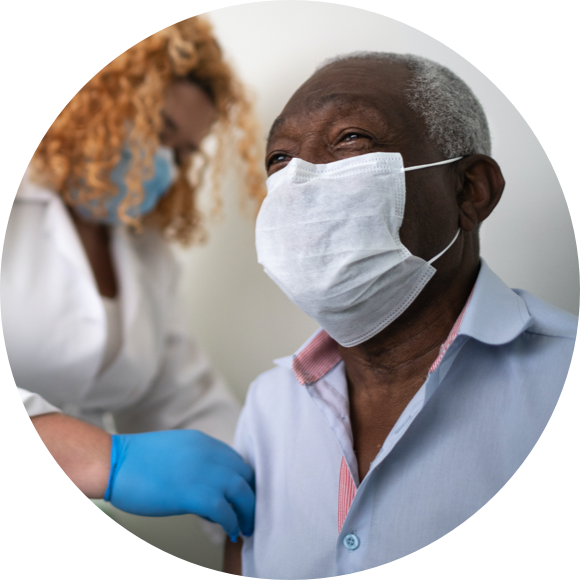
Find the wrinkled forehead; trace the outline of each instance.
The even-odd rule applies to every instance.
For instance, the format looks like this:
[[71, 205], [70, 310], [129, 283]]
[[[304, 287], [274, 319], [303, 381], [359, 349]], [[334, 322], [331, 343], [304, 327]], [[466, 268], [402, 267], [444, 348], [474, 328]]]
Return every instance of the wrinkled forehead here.
[[352, 112], [365, 113], [381, 121], [392, 123], [397, 120], [404, 125], [416, 122], [416, 116], [407, 105], [406, 91], [411, 77], [409, 70], [403, 64], [360, 59], [334, 62], [316, 72], [297, 90], [287, 103], [279, 117], [274, 122], [270, 132], [269, 141], [274, 138], [289, 125], [293, 125], [301, 119], [333, 115], [338, 116]]

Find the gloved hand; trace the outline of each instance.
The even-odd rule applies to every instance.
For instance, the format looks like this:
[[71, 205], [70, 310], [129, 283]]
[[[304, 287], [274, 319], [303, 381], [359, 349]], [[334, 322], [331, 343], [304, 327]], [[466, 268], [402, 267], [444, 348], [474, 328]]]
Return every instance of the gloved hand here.
[[172, 430], [147, 433], [112, 436], [111, 468], [108, 485], [104, 499], [123, 511], [144, 516], [165, 516], [192, 513], [214, 522], [220, 523], [234, 543], [240, 530], [245, 537], [253, 534], [255, 501], [253, 471], [237, 452], [224, 443], [197, 430]]

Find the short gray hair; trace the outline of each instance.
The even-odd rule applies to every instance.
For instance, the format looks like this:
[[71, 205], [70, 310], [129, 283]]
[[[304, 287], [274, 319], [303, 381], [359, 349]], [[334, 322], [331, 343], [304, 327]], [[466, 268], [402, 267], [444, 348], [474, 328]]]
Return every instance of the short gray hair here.
[[383, 61], [405, 65], [411, 71], [412, 77], [406, 92], [408, 106], [422, 118], [426, 126], [429, 140], [439, 147], [444, 156], [449, 159], [470, 154], [482, 154], [491, 155], [491, 140], [487, 120], [482, 106], [466, 83], [448, 68], [426, 58], [410, 54], [402, 54], [382, 52], [353, 52], [326, 60], [318, 67], [317, 71], [335, 62], [350, 60], [368, 60]]

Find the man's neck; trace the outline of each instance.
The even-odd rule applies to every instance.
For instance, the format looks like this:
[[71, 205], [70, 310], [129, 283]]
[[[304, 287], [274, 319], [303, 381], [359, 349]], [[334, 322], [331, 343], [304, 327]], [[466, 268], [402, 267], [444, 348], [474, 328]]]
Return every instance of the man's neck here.
[[478, 275], [480, 265], [478, 261], [444, 277], [435, 276], [407, 311], [380, 333], [359, 345], [347, 348], [339, 346], [339, 350], [346, 367], [347, 375], [358, 383], [356, 379], [365, 377], [361, 385], [373, 382], [375, 377], [387, 376], [392, 379], [400, 375], [402, 378], [424, 370], [425, 376], [465, 305]]
[[359, 465], [359, 475], [362, 480], [377, 452], [401, 414], [424, 382], [432, 365], [467, 301], [479, 271], [479, 259], [446, 275], [437, 273], [410, 308], [393, 323], [373, 338], [355, 347], [338, 347], [345, 366], [349, 391], [351, 423], [353, 432], [355, 450]]

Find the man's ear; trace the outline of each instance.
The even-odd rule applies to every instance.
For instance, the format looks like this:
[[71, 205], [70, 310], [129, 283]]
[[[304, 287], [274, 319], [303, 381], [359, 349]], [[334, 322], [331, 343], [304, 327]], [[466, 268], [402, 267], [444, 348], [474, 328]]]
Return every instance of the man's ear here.
[[472, 231], [489, 216], [499, 201], [506, 185], [500, 168], [495, 160], [485, 155], [477, 154], [468, 156], [459, 161], [457, 169], [459, 177], [457, 200], [459, 211], [459, 226], [466, 231]]

